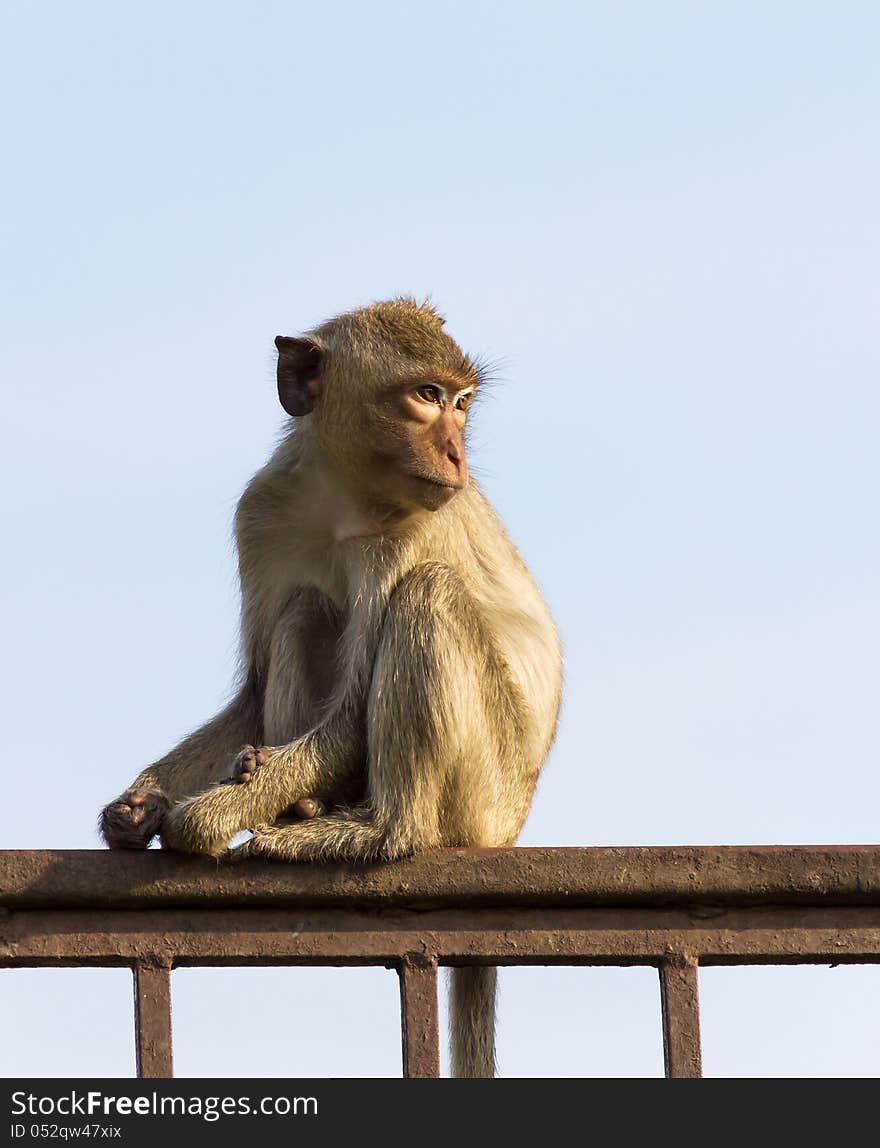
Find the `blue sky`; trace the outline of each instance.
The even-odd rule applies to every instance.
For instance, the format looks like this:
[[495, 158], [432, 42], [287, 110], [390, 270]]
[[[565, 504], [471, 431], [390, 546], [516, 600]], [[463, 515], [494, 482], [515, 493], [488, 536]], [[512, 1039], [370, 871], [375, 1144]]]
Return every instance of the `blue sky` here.
[[[11, 800], [1, 846], [94, 848], [96, 811], [150, 761], [221, 705], [233, 674], [237, 601], [229, 522], [238, 492], [270, 450], [282, 418], [274, 392], [272, 339], [354, 305], [400, 292], [431, 295], [463, 345], [500, 362], [498, 386], [474, 414], [473, 467], [540, 582], [564, 638], [567, 680], [561, 728], [521, 844], [838, 843], [876, 841], [878, 790], [878, 348], [880, 13], [873, 3], [449, 3], [441, 9], [380, 1], [374, 4], [19, 5], [5, 14], [0, 44], [3, 127], [0, 380], [4, 431], [0, 601], [7, 654], [2, 675]], [[399, 1072], [395, 976], [385, 971], [210, 970], [174, 974], [178, 1071], [192, 1075]], [[706, 1071], [716, 1074], [876, 1074], [880, 968], [707, 970], [701, 974]], [[660, 1073], [659, 1000], [653, 970], [525, 970], [503, 974], [499, 1060], [506, 1075]], [[0, 1009], [19, 1034], [0, 1048], [0, 1073], [132, 1072], [130, 987], [124, 971], [0, 972]]]

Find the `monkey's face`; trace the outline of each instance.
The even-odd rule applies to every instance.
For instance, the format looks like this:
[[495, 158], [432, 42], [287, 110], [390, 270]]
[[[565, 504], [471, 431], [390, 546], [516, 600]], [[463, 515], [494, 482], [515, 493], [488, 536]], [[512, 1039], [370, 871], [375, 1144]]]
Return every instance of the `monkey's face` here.
[[434, 511], [447, 504], [469, 482], [463, 434], [467, 416], [466, 412], [474, 393], [474, 384], [453, 376], [445, 377], [432, 374], [403, 382], [389, 389], [376, 405], [376, 418], [369, 420], [369, 446], [376, 461], [376, 474], [385, 497], [401, 506], [412, 505]]
[[433, 313], [403, 300], [387, 305], [379, 304], [326, 323], [313, 334], [298, 338], [278, 335], [278, 394], [283, 407], [294, 419], [312, 415], [309, 431], [357, 502], [370, 504], [386, 522], [390, 513], [440, 509], [468, 484], [463, 435], [467, 410], [480, 377], [479, 369], [442, 330], [442, 321]]

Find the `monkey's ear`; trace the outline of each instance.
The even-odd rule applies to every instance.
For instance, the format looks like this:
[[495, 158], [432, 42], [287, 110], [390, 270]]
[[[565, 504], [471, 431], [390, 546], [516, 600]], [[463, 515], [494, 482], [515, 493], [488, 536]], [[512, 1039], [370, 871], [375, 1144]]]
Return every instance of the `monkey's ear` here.
[[321, 388], [321, 380], [324, 352], [320, 346], [308, 339], [277, 336], [274, 341], [278, 352], [277, 377], [278, 393], [281, 404], [287, 413], [296, 417], [306, 415], [312, 411]]

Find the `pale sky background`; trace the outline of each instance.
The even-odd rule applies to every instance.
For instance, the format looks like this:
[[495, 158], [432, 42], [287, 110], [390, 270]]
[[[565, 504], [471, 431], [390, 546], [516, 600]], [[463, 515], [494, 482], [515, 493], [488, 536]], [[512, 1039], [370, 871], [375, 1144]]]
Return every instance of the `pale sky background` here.
[[[268, 455], [283, 416], [275, 398], [273, 340], [348, 307], [401, 292], [431, 294], [464, 347], [502, 361], [501, 381], [474, 417], [473, 466], [541, 584], [566, 644], [563, 720], [520, 844], [868, 843], [878, 836], [878, 493], [880, 189], [880, 6], [855, 2], [388, 3], [152, 3], [8, 4], [0, 24], [2, 293], [2, 699], [7, 758], [3, 848], [96, 848], [96, 814], [142, 767], [220, 707], [232, 680], [238, 615], [230, 521], [239, 490]], [[384, 970], [183, 970], [174, 975], [175, 1060], [179, 1075], [399, 1075], [397, 976]], [[707, 1075], [870, 1075], [880, 1070], [880, 967], [707, 969], [700, 973]], [[659, 990], [654, 969], [521, 969], [502, 972], [498, 1061], [505, 1076], [661, 1074]], [[133, 1075], [130, 975], [126, 970], [0, 971], [0, 1075]]]

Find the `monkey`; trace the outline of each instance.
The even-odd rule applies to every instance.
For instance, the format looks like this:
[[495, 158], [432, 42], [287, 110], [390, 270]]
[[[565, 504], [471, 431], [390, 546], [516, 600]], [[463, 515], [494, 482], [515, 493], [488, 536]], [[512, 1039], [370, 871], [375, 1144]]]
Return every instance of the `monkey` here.
[[[222, 711], [163, 758], [143, 770], [122, 795], [103, 809], [100, 828], [109, 847], [145, 848], [158, 833], [165, 848], [242, 862], [254, 857], [293, 862], [383, 863], [439, 847], [512, 846], [527, 816], [541, 767], [555, 737], [562, 682], [561, 645], [555, 625], [534, 580], [489, 502], [469, 474], [464, 441], [472, 402], [486, 382], [486, 367], [458, 347], [433, 304], [399, 296], [339, 315], [299, 336], [276, 337], [278, 397], [289, 420], [275, 452], [247, 486], [236, 509], [235, 528], [241, 589], [241, 676], [235, 695]], [[458, 1076], [494, 1076], [495, 968], [472, 966], [451, 970], [452, 1073]], [[230, 849], [230, 842], [245, 829], [250, 838]]]

